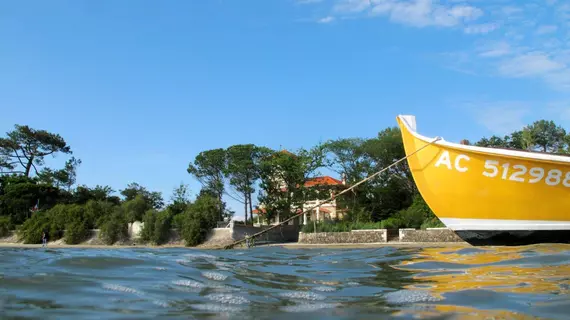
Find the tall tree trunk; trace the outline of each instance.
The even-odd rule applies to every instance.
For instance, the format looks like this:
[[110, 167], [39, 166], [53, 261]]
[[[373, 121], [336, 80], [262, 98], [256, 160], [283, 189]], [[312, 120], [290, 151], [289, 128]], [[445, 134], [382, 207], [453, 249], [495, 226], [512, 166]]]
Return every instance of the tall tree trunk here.
[[252, 205], [251, 194], [249, 193], [248, 192], [247, 196], [249, 204], [250, 215], [252, 223], [252, 226], [254, 222], [253, 217], [253, 212]]
[[219, 203], [218, 202], [219, 208], [219, 221], [223, 221], [223, 214], [222, 197], [222, 193], [219, 193], [218, 197]]
[[247, 206], [248, 200], [246, 196], [244, 200], [244, 206], [245, 218], [244, 222], [246, 226], [248, 223], [248, 204]]
[[26, 165], [25, 176], [28, 177], [29, 177], [29, 173], [30, 173], [34, 158], [33, 155], [32, 155], [28, 161], [28, 163]]

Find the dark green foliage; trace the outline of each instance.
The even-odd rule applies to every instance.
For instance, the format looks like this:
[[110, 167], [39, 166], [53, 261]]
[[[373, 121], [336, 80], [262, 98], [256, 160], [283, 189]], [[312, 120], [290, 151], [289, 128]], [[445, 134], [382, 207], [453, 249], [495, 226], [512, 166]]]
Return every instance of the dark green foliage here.
[[445, 223], [444, 225], [437, 217], [432, 217], [427, 219], [422, 223], [421, 228], [421, 229], [432, 228], [438, 228], [445, 227]]
[[186, 215], [183, 213], [181, 213], [174, 216], [173, 215], [172, 222], [172, 228], [178, 229], [182, 229]]
[[566, 130], [560, 126], [556, 125], [553, 121], [540, 120], [534, 122], [530, 125], [525, 126], [522, 130], [513, 132], [503, 138], [495, 136], [488, 138], [483, 138], [475, 144], [478, 146], [516, 149], [523, 150], [556, 153], [569, 153], [569, 139]]
[[154, 229], [156, 218], [156, 211], [154, 210], [150, 210], [145, 213], [145, 214], [143, 218], [143, 226], [141, 231], [140, 236], [143, 241], [152, 241], [154, 234]]
[[[128, 202], [138, 197], [142, 197], [148, 209], [154, 208], [155, 209], [161, 209], [164, 205], [164, 201], [160, 192], [153, 192], [149, 191], [144, 187], [136, 183], [131, 183], [124, 189], [120, 193], [124, 196], [124, 200]], [[140, 219], [142, 216], [146, 210], [145, 210], [140, 214]]]
[[157, 213], [154, 229], [153, 239], [152, 239], [155, 244], [159, 245], [165, 243], [169, 240], [171, 227], [172, 217], [169, 211], [164, 210]]
[[38, 167], [44, 165], [44, 157], [58, 153], [71, 153], [71, 149], [60, 135], [43, 130], [33, 129], [26, 125], [15, 125], [14, 130], [7, 133], [7, 138], [0, 138], [0, 169], [9, 172], [20, 173], [27, 177], [33, 172], [39, 174]]
[[9, 217], [5, 216], [0, 216], [0, 237], [4, 237], [7, 236], [12, 228], [12, 225]]
[[83, 229], [87, 229], [85, 218], [85, 214], [86, 210], [85, 206], [70, 204], [59, 204], [48, 210], [34, 213], [31, 219], [26, 220], [19, 230], [22, 239], [27, 243], [41, 243], [41, 233], [46, 232], [50, 241], [54, 241], [63, 237], [71, 223], [75, 223], [74, 228], [77, 229], [72, 231], [72, 235], [73, 239], [84, 237], [85, 231], [77, 232], [79, 223], [83, 224]]
[[391, 217], [387, 219], [382, 221], [381, 222], [381, 227], [384, 229], [397, 229], [401, 227], [404, 227], [404, 224], [396, 217]]
[[39, 181], [40, 181], [46, 184], [54, 186], [58, 188], [64, 188], [68, 190], [72, 188], [70, 187], [75, 184], [76, 180], [76, 174], [77, 168], [81, 163], [82, 161], [72, 156], [65, 164], [64, 168], [59, 170], [54, 170], [50, 168], [44, 168], [37, 174]]
[[371, 213], [363, 208], [359, 208], [357, 207], [347, 212], [346, 217], [345, 215], [345, 220], [350, 222], [353, 223], [364, 223], [372, 221], [372, 217]]
[[65, 240], [66, 244], [78, 244], [85, 240], [88, 234], [88, 230], [85, 222], [80, 219], [76, 218], [71, 222], [66, 225]]
[[89, 200], [84, 207], [84, 218], [86, 225], [88, 229], [95, 229], [100, 227], [106, 217], [110, 216], [116, 208], [117, 206], [113, 203], [105, 201], [93, 200]]
[[170, 236], [170, 230], [172, 222], [172, 216], [168, 210], [158, 211], [153, 209], [146, 212], [143, 219], [144, 224], [141, 233], [141, 238], [142, 240], [151, 242], [157, 245], [167, 242]]
[[145, 200], [145, 198], [141, 194], [135, 196], [135, 198], [128, 200], [122, 204], [128, 222], [141, 221], [145, 212], [152, 208], [151, 204]]
[[193, 163], [190, 163], [187, 172], [200, 181], [204, 189], [208, 190], [213, 193], [219, 202], [218, 213], [218, 219], [222, 219], [224, 214], [222, 197], [225, 190], [225, 184], [224, 177], [227, 170], [227, 157], [225, 149], [218, 148], [216, 149], [204, 151], [197, 155]]
[[51, 223], [47, 212], [38, 212], [30, 218], [25, 221], [18, 231], [18, 237], [23, 240], [27, 244], [38, 244], [42, 242], [42, 232], [46, 232], [49, 241], [53, 239], [49, 233], [51, 225]]
[[22, 176], [2, 176], [0, 179], [0, 214], [10, 216], [13, 224], [18, 225], [22, 223], [32, 215], [30, 210], [39, 202], [40, 209], [48, 209], [52, 207], [62, 199], [60, 190], [52, 186], [43, 184], [38, 184], [36, 179], [32, 179]]
[[195, 246], [202, 243], [206, 238], [209, 231], [217, 226], [216, 225], [218, 216], [219, 200], [213, 197], [206, 195], [198, 197], [195, 202], [191, 205], [185, 213], [182, 222], [182, 230], [181, 234], [186, 243], [187, 246]]
[[191, 203], [190, 199], [188, 186], [180, 183], [179, 187], [175, 188], [172, 195], [171, 199], [171, 203], [167, 206], [167, 210], [173, 215], [177, 215], [183, 213]]
[[254, 184], [260, 176], [259, 163], [261, 157], [264, 153], [262, 149], [252, 144], [245, 144], [243, 145], [235, 145], [228, 148], [226, 150], [227, 165], [224, 173], [229, 179], [230, 185], [239, 193], [243, 196], [243, 200], [245, 212], [245, 218], [247, 221], [248, 217], [247, 213], [249, 209], [250, 215], [249, 219], [253, 220], [251, 195], [255, 190]]
[[434, 214], [425, 202], [421, 195], [416, 194], [413, 199], [412, 205], [408, 208], [400, 211], [393, 216], [391, 223], [397, 224], [399, 228], [421, 228], [424, 221], [431, 220], [433, 221], [430, 223], [435, 223], [436, 216]]
[[261, 190], [258, 198], [267, 212], [265, 219], [271, 219], [279, 213], [280, 219], [285, 219], [292, 215], [292, 210], [301, 208], [306, 199], [315, 197], [314, 191], [304, 186], [307, 179], [318, 173], [318, 169], [324, 166], [325, 160], [325, 150], [324, 146], [319, 145], [310, 150], [299, 149], [295, 154], [287, 151], [276, 151], [266, 150], [259, 163], [260, 181], [260, 186]]
[[78, 204], [85, 204], [91, 200], [96, 201], [104, 201], [112, 203], [115, 205], [120, 205], [120, 198], [111, 195], [114, 191], [111, 187], [107, 186], [101, 186], [97, 185], [96, 187], [92, 188], [85, 186], [78, 186], [73, 192], [71, 197], [70, 202]]
[[128, 238], [128, 224], [123, 210], [119, 207], [117, 207], [110, 216], [105, 217], [101, 222], [100, 233], [100, 237], [107, 245], [111, 245], [118, 241]]

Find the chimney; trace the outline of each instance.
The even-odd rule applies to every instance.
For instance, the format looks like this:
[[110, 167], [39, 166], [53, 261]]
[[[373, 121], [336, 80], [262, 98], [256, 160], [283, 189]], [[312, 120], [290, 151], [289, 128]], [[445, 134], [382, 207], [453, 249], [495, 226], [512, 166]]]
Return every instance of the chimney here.
[[344, 173], [342, 173], [342, 184], [345, 185], [346, 185], [346, 174]]

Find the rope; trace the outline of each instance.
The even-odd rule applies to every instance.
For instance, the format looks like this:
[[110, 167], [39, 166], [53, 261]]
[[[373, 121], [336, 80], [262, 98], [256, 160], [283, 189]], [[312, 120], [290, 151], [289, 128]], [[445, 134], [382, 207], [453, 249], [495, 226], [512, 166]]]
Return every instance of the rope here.
[[[298, 217], [312, 210], [332, 201], [337, 197], [345, 193], [350, 191], [358, 186], [363, 183], [375, 177], [384, 172], [392, 167], [414, 155], [425, 148], [442, 139], [440, 137], [436, 137], [430, 142], [420, 148], [416, 150], [412, 153], [396, 161], [390, 165], [377, 172], [362, 180], [348, 188], [342, 191], [336, 195], [331, 197], [308, 209], [307, 209], [300, 213], [296, 214], [289, 218], [279, 223], [257, 233], [253, 234], [250, 238], [254, 238], [286, 223], [293, 219]], [[246, 239], [245, 237], [244, 239], [238, 240], [229, 245], [225, 246], [225, 249], [230, 249], [240, 243], [244, 242]]]

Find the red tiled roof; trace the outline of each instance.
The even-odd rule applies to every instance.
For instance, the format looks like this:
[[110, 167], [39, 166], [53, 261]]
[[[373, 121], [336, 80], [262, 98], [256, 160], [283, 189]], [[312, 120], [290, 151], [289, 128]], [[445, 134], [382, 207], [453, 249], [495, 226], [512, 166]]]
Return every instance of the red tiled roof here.
[[259, 213], [265, 214], [267, 213], [266, 209], [262, 208], [264, 209], [258, 210], [260, 209], [255, 209], [251, 212], [254, 214], [261, 214]]
[[331, 177], [329, 176], [323, 176], [321, 177], [317, 177], [308, 179], [304, 184], [306, 187], [310, 187], [316, 185], [342, 185], [342, 181]]

